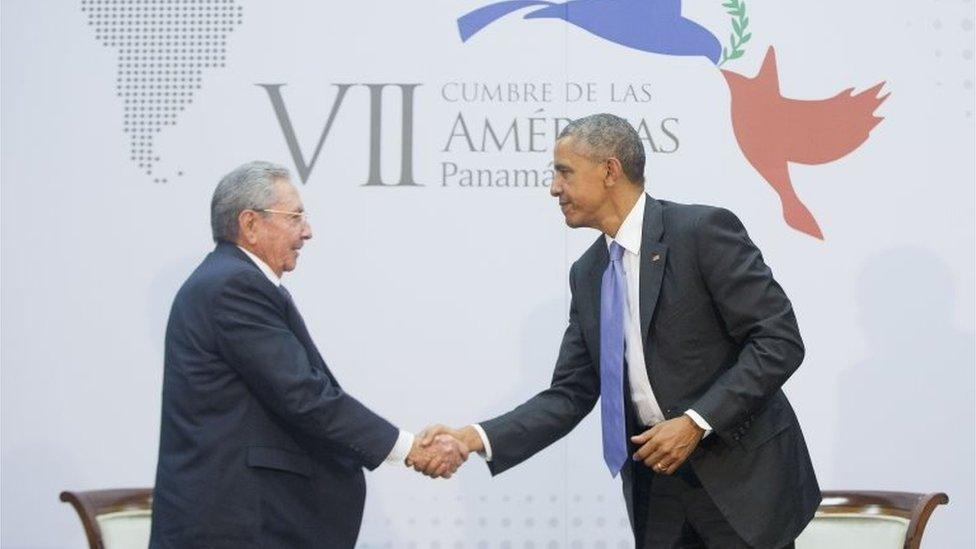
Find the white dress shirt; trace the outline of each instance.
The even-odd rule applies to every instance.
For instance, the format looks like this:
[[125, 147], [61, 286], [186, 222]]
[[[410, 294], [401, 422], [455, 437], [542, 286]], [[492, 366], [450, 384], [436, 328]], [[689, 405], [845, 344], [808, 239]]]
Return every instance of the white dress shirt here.
[[[386, 463], [397, 464], [403, 464], [413, 446], [415, 435], [412, 433], [401, 429], [397, 439], [390, 453], [385, 460]], [[243, 247], [238, 246], [257, 266], [266, 277], [278, 288], [281, 284], [281, 280], [268, 265], [255, 255]]]
[[[650, 427], [665, 420], [664, 414], [650, 384], [643, 349], [643, 338], [641, 333], [639, 292], [640, 282], [640, 249], [642, 240], [644, 213], [647, 194], [642, 194], [621, 225], [614, 237], [604, 235], [608, 248], [614, 240], [625, 250], [622, 259], [627, 288], [627, 311], [624, 321], [625, 355], [631, 400], [642, 425]], [[685, 412], [700, 428], [705, 429], [705, 436], [711, 433], [711, 427], [696, 411], [690, 409]], [[485, 448], [484, 456], [486, 460], [491, 461], [491, 452], [488, 438], [481, 425], [472, 425], [482, 438]]]

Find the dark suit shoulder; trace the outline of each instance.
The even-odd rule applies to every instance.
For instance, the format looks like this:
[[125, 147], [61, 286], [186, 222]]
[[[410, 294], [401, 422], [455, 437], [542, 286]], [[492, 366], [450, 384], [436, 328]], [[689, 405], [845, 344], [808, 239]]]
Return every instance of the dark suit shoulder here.
[[657, 203], [662, 207], [662, 216], [665, 229], [665, 239], [672, 242], [678, 242], [687, 241], [691, 243], [700, 239], [702, 234], [706, 234], [717, 226], [723, 228], [736, 231], [744, 229], [737, 216], [729, 210], [718, 206], [698, 204], [687, 204], [658, 200]]
[[[707, 229], [716, 225], [723, 228], [730, 228], [734, 230], [742, 230], [742, 224], [732, 212], [722, 207], [699, 204], [688, 204], [656, 199], [648, 196], [645, 208], [660, 208], [664, 231], [663, 239], [671, 245], [694, 245], [702, 232], [702, 226]], [[572, 266], [571, 277], [574, 271], [587, 272], [591, 266], [598, 266], [606, 260], [607, 250], [604, 235], [600, 234], [593, 243]]]
[[701, 204], [685, 204], [660, 200], [658, 202], [662, 208], [662, 215], [667, 232], [675, 233], [694, 232], [704, 219], [724, 214], [733, 215], [730, 211], [720, 207]]
[[270, 296], [274, 296], [275, 289], [273, 285], [261, 271], [252, 263], [248, 259], [216, 250], [208, 255], [201, 264], [190, 276], [183, 285], [177, 295], [177, 300], [190, 299], [201, 304], [211, 304], [217, 296], [229, 289], [240, 289], [256, 291]]

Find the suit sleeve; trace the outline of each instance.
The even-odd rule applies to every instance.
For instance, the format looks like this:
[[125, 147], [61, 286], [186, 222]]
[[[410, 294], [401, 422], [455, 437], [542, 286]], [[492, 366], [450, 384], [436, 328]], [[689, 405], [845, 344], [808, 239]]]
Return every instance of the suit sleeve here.
[[290, 329], [268, 285], [260, 280], [260, 273], [244, 273], [230, 279], [220, 290], [215, 299], [214, 329], [219, 351], [231, 367], [235, 369], [258, 399], [292, 428], [314, 440], [320, 440], [346, 450], [359, 458], [365, 467], [373, 470], [388, 456], [398, 436], [398, 429], [334, 384], [324, 372], [312, 365], [304, 347]]
[[730, 335], [741, 349], [735, 361], [691, 407], [705, 418], [719, 435], [729, 435], [731, 429], [763, 406], [769, 397], [776, 393], [802, 362], [804, 349], [791, 303], [736, 216], [725, 209], [712, 209], [700, 218], [695, 234], [699, 267], [706, 286]]
[[570, 283], [572, 294], [569, 323], [563, 338], [550, 386], [513, 410], [496, 418], [480, 423], [490, 442], [492, 450], [492, 459], [488, 464], [492, 475], [496, 475], [524, 461], [567, 434], [591, 411], [600, 393], [599, 375], [593, 364], [580, 327], [575, 284], [575, 264], [570, 274]]

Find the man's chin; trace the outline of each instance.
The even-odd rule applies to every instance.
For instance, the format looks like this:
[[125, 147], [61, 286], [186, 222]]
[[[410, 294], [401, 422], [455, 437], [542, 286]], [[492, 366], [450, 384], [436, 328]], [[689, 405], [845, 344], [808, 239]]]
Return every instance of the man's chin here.
[[301, 253], [297, 250], [293, 250], [292, 256], [290, 260], [285, 262], [284, 269], [286, 271], [290, 271], [295, 269]]

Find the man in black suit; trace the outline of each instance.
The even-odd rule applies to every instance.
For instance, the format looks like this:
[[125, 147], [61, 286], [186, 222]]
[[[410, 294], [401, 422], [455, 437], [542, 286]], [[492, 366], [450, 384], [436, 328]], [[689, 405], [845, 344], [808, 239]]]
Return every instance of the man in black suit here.
[[820, 491], [797, 419], [781, 387], [801, 363], [804, 352], [792, 306], [736, 216], [721, 208], [678, 204], [654, 199], [644, 193], [644, 151], [639, 137], [628, 121], [606, 113], [575, 120], [560, 135], [556, 144], [552, 190], [570, 227], [590, 227], [603, 233], [570, 269], [571, 305], [569, 319], [550, 387], [504, 415], [457, 430], [436, 426], [426, 429], [423, 443], [447, 432], [486, 456], [493, 476], [515, 466], [568, 433], [600, 400], [604, 457], [612, 475], [622, 474], [624, 495], [638, 548], [706, 547], [724, 549], [790, 547], [818, 508]]
[[353, 548], [358, 534], [365, 498], [364, 468], [372, 470], [382, 463], [405, 463], [427, 469], [432, 476], [449, 476], [465, 458], [468, 450], [448, 436], [422, 449], [409, 432], [401, 431], [344, 391], [317, 350], [288, 291], [280, 284], [282, 274], [295, 268], [300, 249], [312, 234], [299, 196], [285, 168], [264, 162], [250, 162], [230, 172], [216, 187], [211, 206], [211, 222], [216, 248], [187, 279], [174, 300], [166, 332], [160, 441], [150, 546], [154, 548]]

